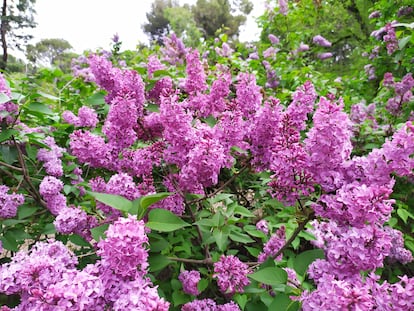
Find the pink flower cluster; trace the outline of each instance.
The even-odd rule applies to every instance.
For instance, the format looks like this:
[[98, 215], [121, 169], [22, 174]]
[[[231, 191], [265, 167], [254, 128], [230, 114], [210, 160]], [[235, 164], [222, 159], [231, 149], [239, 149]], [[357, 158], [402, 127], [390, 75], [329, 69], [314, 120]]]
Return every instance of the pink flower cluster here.
[[409, 103], [414, 98], [413, 95], [412, 90], [414, 87], [414, 78], [412, 77], [412, 73], [409, 73], [404, 76], [400, 82], [396, 82], [392, 74], [388, 72], [389, 73], [385, 73], [384, 78], [383, 85], [385, 86], [394, 92], [395, 96], [391, 97], [388, 101], [386, 107], [389, 112], [394, 115], [399, 115], [404, 104]]
[[56, 241], [38, 242], [28, 252], [20, 251], [13, 257], [11, 262], [0, 266], [0, 292], [10, 295], [17, 294], [22, 298], [17, 310], [88, 310], [92, 311], [118, 310], [168, 311], [169, 303], [160, 298], [156, 289], [145, 275], [148, 266], [146, 245], [148, 240], [144, 223], [131, 217], [120, 219], [108, 227], [106, 239], [98, 242], [98, 253], [102, 258], [95, 263], [87, 266], [82, 270], [76, 269], [77, 259], [61, 242]]
[[213, 277], [217, 279], [217, 282], [221, 292], [227, 295], [232, 295], [236, 293], [244, 293], [244, 287], [248, 285], [250, 282], [246, 275], [249, 273], [248, 267], [245, 263], [241, 262], [238, 258], [232, 255], [226, 256], [222, 255], [219, 261], [214, 264], [214, 273]]
[[17, 208], [24, 203], [24, 196], [21, 194], [8, 194], [9, 189], [10, 188], [4, 185], [0, 185], [0, 218], [12, 218], [16, 216], [17, 212]]
[[217, 305], [214, 300], [210, 299], [206, 298], [208, 299], [197, 300], [187, 303], [182, 306], [181, 311], [239, 311], [241, 310], [237, 304], [236, 304], [232, 301], [223, 305]]
[[183, 289], [184, 292], [190, 295], [194, 295], [195, 296], [199, 295], [199, 291], [197, 287], [198, 284], [201, 278], [199, 271], [195, 270], [194, 270], [189, 271], [185, 270], [180, 273], [180, 274], [178, 278], [181, 283], [182, 283]]
[[51, 149], [40, 148], [37, 154], [37, 160], [44, 162], [43, 166], [45, 167], [46, 173], [52, 176], [57, 177], [61, 177], [63, 174], [63, 170], [61, 158], [63, 156], [63, 152], [66, 152], [66, 149], [58, 146], [52, 136], [47, 136], [43, 142]]
[[78, 116], [74, 115], [72, 111], [68, 111], [68, 110], [63, 112], [62, 117], [66, 123], [72, 124], [73, 125], [77, 127], [86, 127], [95, 128], [98, 122], [99, 122], [98, 117], [96, 113], [93, 109], [86, 106], [82, 106], [79, 110], [78, 112]]

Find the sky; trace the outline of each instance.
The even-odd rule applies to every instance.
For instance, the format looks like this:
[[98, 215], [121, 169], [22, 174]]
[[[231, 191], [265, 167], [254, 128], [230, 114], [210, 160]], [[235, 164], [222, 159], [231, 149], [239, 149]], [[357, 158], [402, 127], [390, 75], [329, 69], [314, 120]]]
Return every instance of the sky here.
[[[37, 13], [35, 18], [38, 26], [30, 32], [35, 38], [30, 42], [33, 44], [43, 39], [50, 38], [58, 38], [67, 40], [73, 47], [76, 53], [81, 53], [86, 50], [94, 50], [100, 48], [109, 49], [111, 40], [116, 32], [122, 42], [122, 49], [134, 49], [138, 43], [148, 43], [147, 36], [143, 33], [141, 25], [146, 22], [146, 13], [150, 11], [152, 0], [41, 0], [37, 0], [35, 7]], [[248, 41], [256, 39], [259, 35], [259, 31], [254, 18], [261, 15], [264, 5], [262, 0], [253, 0], [254, 5], [254, 9], [248, 18], [246, 25], [241, 28], [240, 40], [244, 41]], [[197, 0], [180, 0], [180, 4], [187, 3], [194, 4]]]

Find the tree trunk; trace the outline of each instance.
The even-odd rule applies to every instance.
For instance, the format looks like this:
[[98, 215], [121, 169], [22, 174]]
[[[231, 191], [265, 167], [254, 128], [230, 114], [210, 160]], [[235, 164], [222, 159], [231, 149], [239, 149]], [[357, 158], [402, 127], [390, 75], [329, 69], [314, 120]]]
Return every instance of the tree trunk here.
[[0, 68], [1, 70], [5, 70], [7, 65], [8, 56], [7, 45], [6, 36], [8, 27], [7, 12], [7, 0], [3, 0], [2, 12], [1, 19], [0, 31], [2, 48], [3, 51], [2, 60], [0, 63]]

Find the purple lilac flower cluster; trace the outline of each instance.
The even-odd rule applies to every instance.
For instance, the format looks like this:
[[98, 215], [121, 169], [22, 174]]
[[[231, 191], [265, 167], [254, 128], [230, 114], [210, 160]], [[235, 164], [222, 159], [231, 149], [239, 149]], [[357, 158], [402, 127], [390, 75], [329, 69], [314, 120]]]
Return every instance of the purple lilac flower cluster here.
[[321, 35], [317, 35], [313, 37], [313, 43], [314, 43], [322, 47], [331, 47], [332, 45], [332, 43], [322, 36]]
[[282, 226], [275, 232], [265, 244], [263, 248], [263, 251], [259, 254], [258, 258], [258, 262], [262, 262], [266, 261], [269, 257], [273, 258], [278, 261], [282, 260], [283, 254], [279, 254], [276, 258], [275, 256], [281, 248], [285, 243], [286, 241], [285, 232], [285, 228], [286, 227]]
[[0, 292], [10, 295], [17, 294], [22, 298], [17, 310], [89, 310], [93, 311], [120, 310], [168, 311], [169, 303], [160, 298], [156, 289], [145, 275], [148, 266], [147, 259], [148, 255], [146, 247], [148, 240], [146, 234], [147, 230], [143, 222], [135, 220], [133, 216], [120, 219], [108, 227], [106, 239], [98, 242], [98, 253], [102, 257], [94, 264], [90, 264], [82, 270], [76, 269], [77, 257], [60, 242], [51, 240], [44, 242], [38, 242], [28, 252], [20, 251], [13, 257], [11, 262], [0, 266]]
[[213, 301], [215, 300], [210, 299], [206, 298], [208, 299], [197, 300], [187, 303], [182, 306], [181, 311], [240, 311], [240, 310], [239, 306], [232, 301], [223, 305], [218, 305]]
[[199, 271], [193, 270], [189, 271], [185, 270], [180, 273], [180, 274], [178, 278], [181, 283], [182, 283], [183, 289], [184, 292], [190, 295], [194, 295], [195, 296], [199, 295], [199, 291], [197, 287], [199, 281], [200, 281], [201, 277]]
[[[19, 109], [18, 105], [10, 101], [6, 101], [8, 102], [0, 103], [0, 123], [2, 123], [4, 119], [6, 123], [7, 124], [12, 124], [16, 122], [17, 122], [18, 111]], [[0, 93], [5, 95], [9, 98], [11, 98], [11, 91], [2, 73], [0, 73]]]
[[42, 148], [38, 150], [37, 157], [38, 160], [44, 162], [43, 166], [45, 167], [46, 173], [52, 176], [57, 177], [61, 177], [63, 174], [63, 170], [61, 158], [63, 156], [63, 152], [66, 152], [66, 149], [58, 146], [52, 136], [48, 136], [44, 139], [44, 143], [51, 149]]
[[232, 295], [236, 293], [244, 293], [244, 287], [248, 285], [250, 282], [246, 275], [249, 273], [248, 265], [240, 261], [236, 256], [230, 255], [226, 256], [222, 255], [219, 261], [214, 264], [214, 273], [213, 277], [217, 279], [217, 282], [221, 292], [227, 295]]
[[54, 215], [58, 215], [62, 209], [66, 208], [66, 198], [61, 192], [64, 186], [63, 182], [55, 177], [51, 176], [45, 176], [40, 184], [39, 188], [39, 192], [42, 197], [45, 201], [48, 209]]
[[[271, 176], [272, 180], [269, 184], [271, 186], [273, 195], [280, 200], [292, 205], [299, 196], [309, 194], [313, 189], [312, 180], [312, 176], [307, 167], [308, 157], [304, 146], [301, 140], [301, 136], [300, 132], [306, 128], [306, 122], [308, 118], [308, 114], [312, 112], [314, 103], [317, 96], [312, 84], [308, 81], [293, 93], [293, 100], [283, 113], [280, 116], [277, 110], [271, 116], [259, 123], [251, 130], [254, 134], [258, 129], [268, 136], [267, 140], [270, 143], [260, 148], [266, 157], [264, 160], [270, 159], [269, 164], [270, 170], [276, 174]], [[252, 151], [256, 148], [254, 142], [252, 142]], [[269, 130], [262, 128], [266, 126]]]
[[68, 110], [63, 112], [62, 117], [65, 122], [73, 125], [77, 127], [84, 127], [95, 128], [99, 120], [97, 115], [95, 111], [91, 108], [86, 106], [82, 106], [79, 110], [78, 112], [78, 116], [74, 115], [73, 112], [69, 111]]
[[352, 149], [351, 139], [352, 131], [352, 124], [347, 115], [343, 110], [343, 102], [336, 103], [326, 98], [321, 97], [318, 107], [313, 117], [314, 126], [308, 132], [305, 141], [307, 151], [309, 155], [309, 170], [312, 174], [316, 182], [321, 185], [323, 189], [329, 192], [340, 187], [343, 183], [345, 171], [344, 162], [349, 160]]
[[164, 36], [163, 41], [164, 45], [162, 49], [161, 50], [163, 56], [163, 60], [164, 60], [173, 65], [183, 64], [187, 53], [187, 50], [182, 40], [177, 37], [176, 34], [172, 33], [170, 37], [166, 36]]
[[387, 103], [386, 107], [388, 111], [394, 115], [398, 115], [401, 111], [403, 105], [409, 102], [414, 98], [413, 95], [412, 90], [414, 87], [414, 78], [412, 77], [412, 73], [409, 73], [404, 76], [400, 82], [396, 82], [392, 74], [388, 72], [384, 74], [384, 78], [383, 85], [391, 90], [395, 93], [395, 96], [390, 98]]
[[0, 218], [12, 218], [16, 216], [17, 212], [17, 208], [24, 203], [24, 196], [21, 194], [8, 194], [9, 189], [10, 188], [4, 185], [0, 185]]

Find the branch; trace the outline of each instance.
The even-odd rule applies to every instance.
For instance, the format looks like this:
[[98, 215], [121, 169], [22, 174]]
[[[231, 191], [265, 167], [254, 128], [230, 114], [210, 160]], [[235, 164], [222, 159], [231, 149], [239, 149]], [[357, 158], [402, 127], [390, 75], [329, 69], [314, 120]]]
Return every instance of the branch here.
[[278, 251], [274, 256], [271, 257], [277, 258], [286, 248], [290, 246], [290, 245], [298, 235], [304, 228], [309, 221], [314, 218], [314, 212], [310, 212], [312, 213], [309, 213], [306, 219], [301, 222], [300, 221], [298, 226], [291, 236], [285, 243]]
[[22, 169], [23, 175], [23, 177], [25, 181], [29, 187], [28, 191], [34, 198], [38, 203], [47, 208], [46, 204], [43, 200], [38, 191], [34, 186], [31, 181], [30, 178], [25, 161], [24, 160], [22, 152], [16, 141], [14, 137], [12, 138], [14, 145], [15, 145], [18, 152], [18, 159]]
[[13, 170], [22, 172], [24, 170], [18, 167], [13, 166], [1, 161], [0, 160], [0, 165], [8, 168]]

